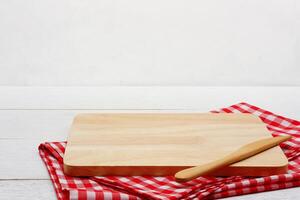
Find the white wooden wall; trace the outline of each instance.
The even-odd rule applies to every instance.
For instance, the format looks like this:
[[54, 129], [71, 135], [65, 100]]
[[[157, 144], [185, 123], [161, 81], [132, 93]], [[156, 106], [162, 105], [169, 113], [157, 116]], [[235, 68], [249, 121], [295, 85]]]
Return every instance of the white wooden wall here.
[[300, 2], [296, 0], [187, 0], [68, 0], [1, 0], [0, 5], [0, 85], [25, 86], [38, 86], [137, 85], [190, 85], [205, 86], [209, 85], [256, 86], [289, 86], [300, 85]]

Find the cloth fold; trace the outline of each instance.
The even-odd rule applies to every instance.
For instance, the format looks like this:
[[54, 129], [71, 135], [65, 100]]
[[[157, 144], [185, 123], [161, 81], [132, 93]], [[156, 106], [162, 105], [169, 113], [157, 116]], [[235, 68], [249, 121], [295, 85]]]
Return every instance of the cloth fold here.
[[283, 117], [249, 104], [243, 102], [212, 112], [217, 113], [223, 112], [228, 113], [249, 113], [259, 116], [273, 136], [286, 135], [293, 135], [292, 139], [279, 145], [289, 160], [288, 173], [284, 174], [262, 177], [248, 177], [234, 176], [222, 178], [218, 177], [200, 177], [186, 183], [179, 183], [175, 182], [173, 177], [169, 176], [162, 177], [144, 176], [133, 176], [127, 177], [113, 176], [99, 177], [101, 176], [89, 177], [82, 177], [82, 178], [67, 176], [63, 173], [63, 158], [66, 142], [47, 142], [39, 145], [39, 153], [46, 166], [55, 189], [58, 200], [71, 199], [88, 199], [90, 200], [97, 199], [128, 200], [147, 199], [214, 199], [266, 191], [275, 190], [300, 186], [300, 121], [295, 120]]

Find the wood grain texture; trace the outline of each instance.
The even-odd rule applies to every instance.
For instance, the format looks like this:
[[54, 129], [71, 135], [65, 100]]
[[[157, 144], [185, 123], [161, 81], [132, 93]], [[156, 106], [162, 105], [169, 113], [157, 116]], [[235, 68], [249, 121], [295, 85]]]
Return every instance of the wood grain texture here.
[[0, 180], [0, 192], [1, 194], [0, 199], [3, 200], [11, 200], [9, 199], [18, 200], [22, 200], [26, 199], [31, 200], [39, 200], [43, 199], [48, 200], [57, 200], [57, 198], [52, 184], [50, 180]]
[[[64, 159], [64, 169], [67, 174], [79, 176], [92, 175], [171, 175], [180, 170], [193, 166], [204, 164], [225, 156], [244, 145], [259, 139], [271, 136], [264, 125], [259, 118], [248, 114], [187, 114], [81, 114], [76, 117], [72, 125], [68, 139], [68, 143]], [[287, 160], [279, 147], [275, 147], [262, 153], [227, 167], [212, 174], [213, 175], [248, 175], [246, 176], [268, 175], [286, 172]]]
[[[50, 180], [0, 180], [0, 191], [1, 195], [0, 199], [7, 200], [39, 200], [43, 199], [48, 200], [57, 200], [52, 184]], [[259, 193], [247, 195], [226, 198], [226, 200], [254, 200], [252, 199], [261, 200], [270, 200], [268, 199], [277, 200], [294, 200], [299, 199], [299, 193], [300, 187], [295, 187], [297, 188], [293, 188], [268, 192]]]
[[0, 138], [0, 180], [3, 179], [7, 180], [10, 179], [49, 179], [49, 175], [45, 166], [43, 162], [38, 153], [38, 148], [39, 144], [43, 142], [42, 140], [35, 140], [15, 139], [9, 140]]
[[219, 170], [225, 167], [230, 165], [248, 158], [278, 145], [282, 142], [286, 141], [292, 138], [292, 136], [278, 136], [276, 137], [268, 137], [264, 139], [261, 139], [245, 145], [240, 148], [236, 150], [232, 153], [224, 157], [214, 161], [198, 166], [197, 166], [190, 168], [177, 172], [174, 176], [177, 182], [185, 182], [196, 178], [200, 176], [203, 176], [208, 175], [215, 171]]
[[189, 110], [188, 112], [196, 111], [201, 112], [205, 112], [234, 104], [242, 101], [247, 102], [260, 107], [291, 118], [299, 119], [300, 106], [294, 106], [299, 104], [300, 91], [300, 87], [197, 87], [189, 86], [163, 87], [159, 86], [127, 87], [117, 87], [110, 86], [106, 87], [0, 87], [0, 109], [44, 109], [51, 110], [55, 109], [70, 110], [83, 109], [98, 110], [149, 110]]

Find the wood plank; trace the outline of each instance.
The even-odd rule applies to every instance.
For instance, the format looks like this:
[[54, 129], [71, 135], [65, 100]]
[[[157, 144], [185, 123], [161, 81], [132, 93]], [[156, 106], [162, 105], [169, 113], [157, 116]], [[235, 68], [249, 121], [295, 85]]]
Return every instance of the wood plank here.
[[[54, 189], [50, 180], [0, 180], [0, 187], [1, 199], [27, 200], [38, 200], [43, 199], [52, 200], [56, 200], [56, 195]], [[239, 196], [227, 198], [225, 199], [232, 200], [254, 200], [252, 199], [261, 200], [266, 200], [270, 199], [275, 200], [294, 200], [299, 199], [300, 195], [300, 187], [295, 187], [297, 188], [293, 188], [281, 190], [267, 192], [252, 194]]]
[[38, 140], [34, 140], [15, 139], [11, 140], [0, 140], [0, 179], [49, 179], [48, 173], [38, 153], [38, 145], [42, 142]]
[[0, 110], [0, 123], [1, 125], [0, 140], [7, 139], [16, 139], [20, 140], [37, 139], [41, 141], [51, 141], [56, 140], [58, 141], [65, 140], [69, 128], [71, 123], [74, 116], [77, 112], [75, 111], [55, 111], [33, 110], [34, 111], [26, 110]]
[[0, 139], [37, 139], [41, 141], [65, 141], [71, 124], [74, 117], [75, 116], [80, 113], [143, 113], [159, 113], [166, 112], [171, 113], [194, 112], [198, 112], [195, 110], [188, 111], [186, 110], [0, 110], [0, 122], [1, 126]]
[[177, 109], [198, 110], [203, 112], [237, 103], [243, 101], [253, 104], [280, 114], [286, 115], [292, 118], [300, 119], [300, 107], [296, 106], [300, 97], [300, 87], [188, 87], [190, 86], [182, 87], [160, 87], [155, 87], [0, 87], [0, 109], [93, 109], [110, 109], [114, 110], [121, 109]]
[[26, 199], [35, 200], [47, 199], [48, 200], [57, 200], [56, 195], [54, 189], [50, 180], [0, 180], [0, 193], [1, 195], [0, 199], [5, 199], [22, 200]]
[[252, 194], [246, 195], [238, 196], [227, 198], [225, 199], [232, 200], [254, 200], [252, 199], [259, 200], [294, 200], [299, 199], [300, 195], [300, 188], [298, 187], [294, 187], [296, 188], [292, 188], [280, 190], [265, 192]]
[[[202, 165], [222, 158], [235, 151], [245, 145], [263, 138], [272, 138], [271, 134], [267, 129], [264, 123], [256, 116], [249, 114], [223, 114], [200, 113], [192, 114], [188, 113], [182, 114], [156, 114], [81, 114], [76, 116], [73, 122], [69, 136], [64, 159], [64, 167], [65, 173], [72, 176], [113, 175], [123, 176], [134, 175], [154, 175], [158, 176], [167, 175], [174, 175], [175, 173], [188, 167]], [[287, 171], [287, 166], [288, 162], [281, 149], [277, 146], [273, 148], [224, 168], [213, 172], [213, 175], [220, 176], [229, 176], [233, 175], [250, 176], [265, 176], [284, 173]]]

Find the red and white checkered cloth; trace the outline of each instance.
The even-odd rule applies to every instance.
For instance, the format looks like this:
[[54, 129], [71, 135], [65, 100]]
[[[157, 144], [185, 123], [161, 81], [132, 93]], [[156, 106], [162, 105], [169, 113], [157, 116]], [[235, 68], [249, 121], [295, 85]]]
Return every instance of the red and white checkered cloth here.
[[217, 111], [211, 111], [215, 113], [223, 112], [230, 113], [251, 113], [260, 117], [274, 136], [283, 135], [293, 135], [292, 139], [280, 145], [289, 161], [289, 170], [287, 174], [283, 174], [264, 177], [257, 177], [253, 178], [237, 176], [222, 178], [208, 178], [200, 177], [186, 183], [176, 183], [172, 176], [162, 177], [142, 176], [120, 177], [116, 176], [102, 177], [95, 177], [77, 178], [64, 175], [63, 170], [63, 155], [66, 143], [64, 142], [48, 142], [44, 143], [39, 146], [39, 152], [41, 157], [45, 163], [54, 186], [58, 199], [90, 199], [88, 200], [99, 199], [128, 200], [143, 199], [213, 199], [246, 194], [288, 188], [300, 186], [300, 121], [298, 121], [280, 116], [246, 103], [240, 103]]

